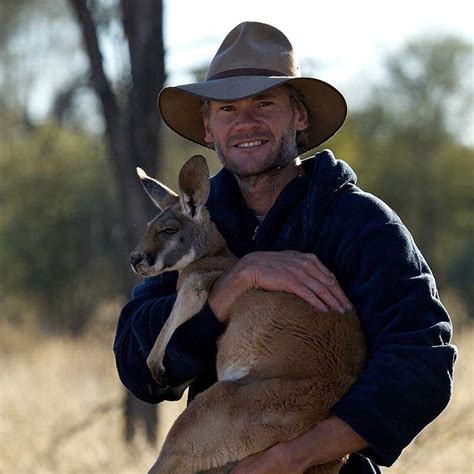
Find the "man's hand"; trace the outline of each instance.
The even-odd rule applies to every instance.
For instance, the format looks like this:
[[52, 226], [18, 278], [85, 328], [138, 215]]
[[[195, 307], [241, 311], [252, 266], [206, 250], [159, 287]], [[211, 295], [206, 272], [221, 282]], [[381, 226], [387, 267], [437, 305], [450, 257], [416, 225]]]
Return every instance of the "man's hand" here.
[[351, 304], [332, 273], [323, 265], [315, 255], [290, 250], [278, 252], [254, 252], [245, 256], [231, 269], [220, 277], [214, 284], [209, 295], [209, 305], [220, 321], [226, 322], [228, 310], [237, 298], [246, 291], [253, 288], [271, 291], [280, 291], [290, 293], [298, 296], [320, 311], [331, 311], [344, 312], [353, 308]]
[[324, 464], [339, 460], [348, 454], [358, 451], [368, 446], [367, 442], [347, 424], [336, 416], [331, 416], [316, 425], [313, 429], [290, 441], [279, 443], [269, 449], [248, 457], [239, 462], [230, 474], [299, 474], [304, 472], [312, 466]]

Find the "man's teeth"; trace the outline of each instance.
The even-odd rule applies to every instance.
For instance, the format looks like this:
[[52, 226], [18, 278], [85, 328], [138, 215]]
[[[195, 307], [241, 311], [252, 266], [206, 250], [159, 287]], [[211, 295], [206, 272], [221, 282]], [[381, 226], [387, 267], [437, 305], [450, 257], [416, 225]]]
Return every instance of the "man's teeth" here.
[[262, 141], [254, 141], [250, 142], [247, 142], [238, 144], [237, 147], [253, 147], [261, 145], [265, 142]]

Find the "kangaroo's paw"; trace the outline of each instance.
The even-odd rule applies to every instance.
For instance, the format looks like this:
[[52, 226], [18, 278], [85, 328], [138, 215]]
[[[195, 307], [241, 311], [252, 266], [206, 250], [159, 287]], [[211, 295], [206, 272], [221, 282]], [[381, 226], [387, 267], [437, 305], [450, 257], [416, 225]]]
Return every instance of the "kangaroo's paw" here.
[[156, 359], [152, 359], [148, 358], [147, 360], [147, 364], [149, 368], [153, 378], [162, 389], [166, 389], [171, 387], [167, 373], [162, 362]]

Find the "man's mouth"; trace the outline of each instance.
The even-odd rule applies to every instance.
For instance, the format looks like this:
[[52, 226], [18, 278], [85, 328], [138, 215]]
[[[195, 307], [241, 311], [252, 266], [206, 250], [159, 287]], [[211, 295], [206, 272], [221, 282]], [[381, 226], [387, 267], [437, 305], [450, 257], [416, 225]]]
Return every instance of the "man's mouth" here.
[[236, 147], [241, 148], [251, 148], [260, 146], [268, 142], [266, 141], [268, 140], [253, 140], [255, 141], [251, 141], [239, 143], [235, 145]]

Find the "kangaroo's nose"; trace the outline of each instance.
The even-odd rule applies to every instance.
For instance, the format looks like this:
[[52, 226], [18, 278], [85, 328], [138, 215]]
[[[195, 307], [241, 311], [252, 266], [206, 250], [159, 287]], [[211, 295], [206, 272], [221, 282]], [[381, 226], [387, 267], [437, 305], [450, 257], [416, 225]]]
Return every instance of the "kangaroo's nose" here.
[[132, 253], [130, 257], [130, 262], [132, 266], [133, 267], [135, 268], [143, 259], [143, 255], [139, 253]]

